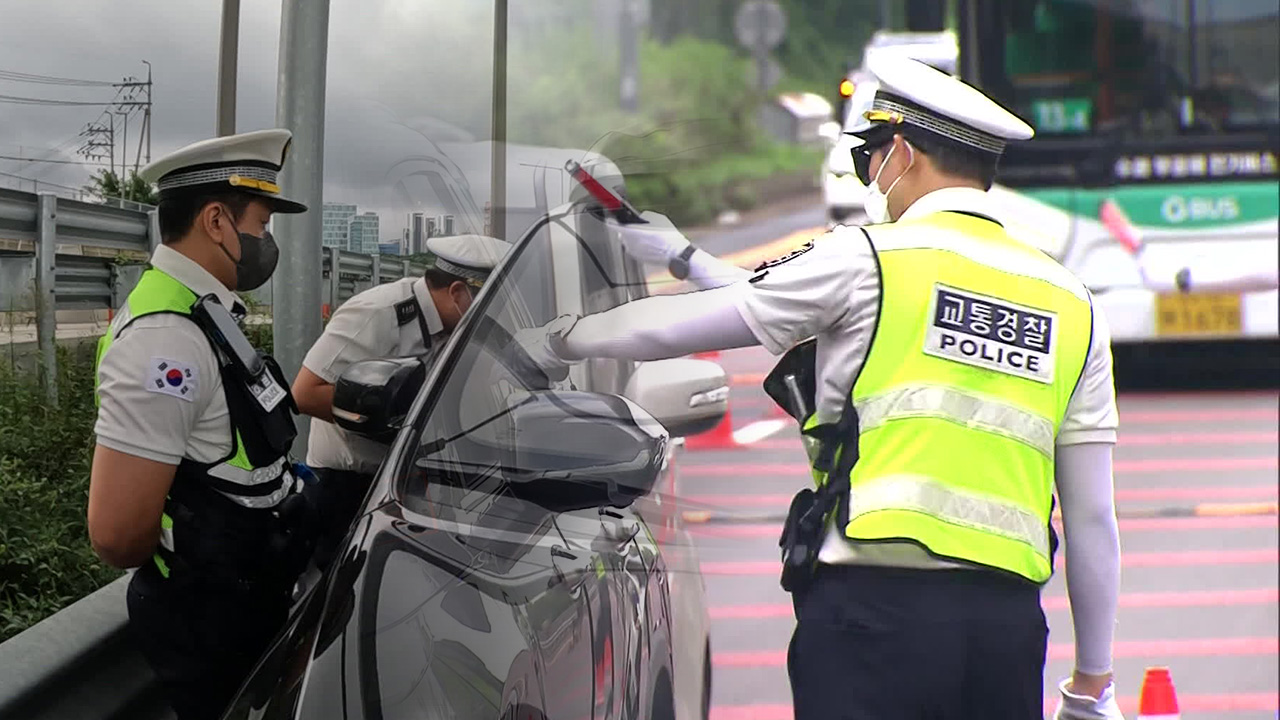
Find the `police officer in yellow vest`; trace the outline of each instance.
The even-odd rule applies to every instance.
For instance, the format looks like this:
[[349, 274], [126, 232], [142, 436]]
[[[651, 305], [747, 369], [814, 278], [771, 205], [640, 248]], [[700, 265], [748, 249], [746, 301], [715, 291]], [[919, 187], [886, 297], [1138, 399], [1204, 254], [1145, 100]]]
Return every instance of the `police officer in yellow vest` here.
[[298, 483], [287, 456], [296, 433], [289, 387], [274, 360], [250, 347], [238, 324], [247, 312], [234, 291], [250, 291], [264, 284], [275, 269], [279, 251], [266, 226], [273, 212], [302, 213], [307, 207], [281, 197], [276, 181], [292, 137], [286, 129], [258, 131], [198, 142], [155, 161], [140, 176], [158, 185], [160, 230], [163, 242], [99, 345], [97, 373], [98, 412], [88, 508], [88, 533], [99, 558], [118, 568], [136, 568], [127, 593], [130, 627], [181, 720], [218, 717], [287, 615], [292, 585], [307, 556]]
[[[874, 59], [870, 68], [881, 82], [854, 158], [868, 188], [869, 227], [840, 227], [749, 275], [698, 251], [680, 253], [705, 291], [645, 299], [585, 318], [567, 316], [517, 335], [517, 346], [554, 379], [584, 357], [656, 359], [760, 344], [774, 354], [808, 353], [813, 362], [807, 383], [795, 382], [796, 404], [815, 410], [802, 417], [811, 437], [827, 440], [812, 458], [822, 497], [835, 497], [834, 509], [819, 520], [807, 577], [790, 579], [797, 619], [788, 660], [797, 720], [1041, 719], [1047, 630], [1039, 593], [1052, 574], [1056, 540], [1050, 521], [1056, 489], [1068, 544], [1067, 580], [1076, 638], [1075, 672], [1059, 684], [1058, 720], [1119, 719], [1111, 673], [1120, 556], [1110, 464], [1118, 426], [1107, 324], [1084, 285], [1051, 258], [1010, 236], [1000, 222], [1001, 208], [987, 195], [1007, 141], [1031, 138], [1031, 128], [975, 89], [912, 59]], [[662, 246], [651, 226], [617, 227], [624, 243], [652, 248]]]

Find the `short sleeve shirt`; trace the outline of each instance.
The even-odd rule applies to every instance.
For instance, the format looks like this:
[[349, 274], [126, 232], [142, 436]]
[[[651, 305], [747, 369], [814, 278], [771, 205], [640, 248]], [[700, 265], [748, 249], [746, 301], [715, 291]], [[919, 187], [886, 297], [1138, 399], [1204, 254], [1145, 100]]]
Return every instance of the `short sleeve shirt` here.
[[[395, 357], [421, 357], [428, 354], [428, 339], [422, 334], [425, 325], [432, 351], [438, 351], [447, 339], [440, 316], [422, 278], [408, 278], [374, 287], [353, 297], [337, 309], [320, 337], [304, 358], [303, 365], [327, 383], [334, 384], [350, 365], [364, 360]], [[310, 466], [366, 473], [374, 473], [385, 457], [387, 446], [345, 431], [335, 424], [312, 418], [308, 447], [307, 462]], [[422, 325], [411, 312], [421, 312]]]
[[[201, 330], [188, 317], [164, 312], [133, 319], [126, 306], [114, 320], [110, 331], [116, 335], [98, 367], [99, 407], [94, 429], [97, 444], [127, 454], [175, 466], [184, 458], [207, 463], [220, 461], [233, 451], [230, 418], [217, 361], [212, 346]], [[213, 293], [226, 308], [242, 308], [235, 295], [198, 264], [172, 248], [161, 245], [150, 260], [154, 268], [169, 275], [201, 297]]]

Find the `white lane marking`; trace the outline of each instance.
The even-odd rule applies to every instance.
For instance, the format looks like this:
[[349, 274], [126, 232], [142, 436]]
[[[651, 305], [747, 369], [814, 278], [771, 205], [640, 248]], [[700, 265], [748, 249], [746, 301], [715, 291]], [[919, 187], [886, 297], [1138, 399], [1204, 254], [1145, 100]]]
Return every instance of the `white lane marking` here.
[[733, 432], [734, 441], [741, 445], [748, 445], [770, 437], [785, 428], [789, 424], [789, 419], [768, 419], [751, 423]]

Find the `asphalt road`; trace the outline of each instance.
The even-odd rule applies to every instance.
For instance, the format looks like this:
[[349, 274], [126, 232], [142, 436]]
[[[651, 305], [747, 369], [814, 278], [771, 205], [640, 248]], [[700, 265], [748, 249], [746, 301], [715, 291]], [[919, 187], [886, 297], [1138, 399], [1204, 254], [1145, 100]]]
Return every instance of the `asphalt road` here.
[[[1280, 668], [1278, 664], [1277, 499], [1278, 392], [1127, 392], [1120, 394], [1122, 433], [1116, 453], [1116, 492], [1124, 556], [1121, 606], [1115, 647], [1118, 694], [1127, 717], [1133, 719], [1145, 667], [1166, 665], [1171, 671], [1184, 719], [1264, 720], [1277, 717]], [[794, 423], [777, 419], [758, 382], [774, 361], [760, 348], [723, 353], [720, 361], [736, 380], [730, 403], [731, 423], [739, 441], [753, 441], [730, 449], [691, 448], [682, 453], [679, 492], [691, 514], [701, 559], [713, 617], [714, 720], [779, 720], [792, 718], [784, 655], [794, 622], [788, 596], [778, 587], [777, 533], [791, 495], [807, 481]], [[1046, 715], [1051, 712], [1057, 680], [1069, 674], [1073, 655], [1071, 622], [1059, 552], [1059, 571], [1042, 593], [1052, 635], [1045, 675]], [[734, 252], [813, 225], [822, 218], [802, 209], [772, 217], [767, 232], [747, 226], [721, 232], [699, 243], [718, 254]], [[1173, 511], [1184, 516], [1151, 517]]]

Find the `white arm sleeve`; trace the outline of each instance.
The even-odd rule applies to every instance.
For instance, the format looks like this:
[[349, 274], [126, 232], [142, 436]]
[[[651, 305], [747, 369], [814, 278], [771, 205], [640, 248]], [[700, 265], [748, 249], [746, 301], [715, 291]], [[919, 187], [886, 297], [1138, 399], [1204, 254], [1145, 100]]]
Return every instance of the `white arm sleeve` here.
[[688, 280], [703, 290], [718, 288], [738, 281], [748, 279], [750, 272], [701, 250], [696, 250], [689, 259], [689, 271]]
[[749, 346], [759, 344], [736, 307], [737, 292], [730, 288], [669, 296], [655, 296], [618, 306], [612, 310], [583, 317], [564, 338], [567, 360], [577, 360], [589, 357], [629, 359], [643, 361], [677, 357], [697, 352], [706, 352]]
[[1061, 505], [1066, 561], [1066, 580], [1074, 627], [1076, 670], [1090, 674], [1105, 674], [1112, 670], [1112, 648], [1120, 582], [1120, 548], [1112, 479], [1112, 443], [1085, 443], [1057, 447], [1055, 464], [1056, 485]]

